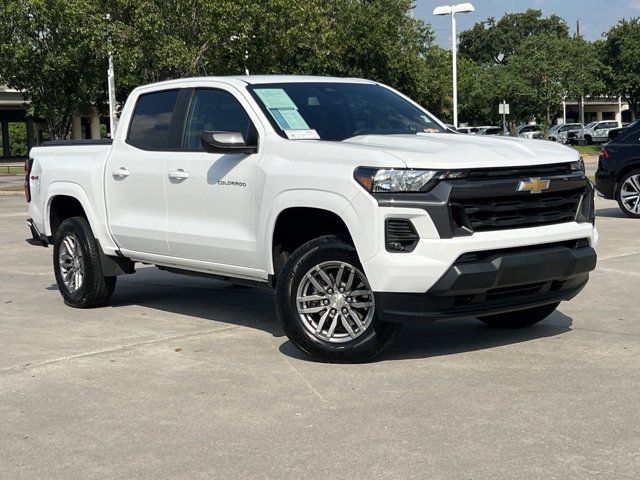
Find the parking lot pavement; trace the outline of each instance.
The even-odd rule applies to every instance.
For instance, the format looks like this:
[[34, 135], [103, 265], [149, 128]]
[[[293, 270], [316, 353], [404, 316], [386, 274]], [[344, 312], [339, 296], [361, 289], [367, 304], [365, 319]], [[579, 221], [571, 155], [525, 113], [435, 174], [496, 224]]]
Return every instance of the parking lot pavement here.
[[343, 478], [454, 479], [479, 478], [636, 479], [640, 474], [640, 318], [638, 302], [640, 279], [640, 223], [622, 216], [614, 202], [598, 200], [599, 265], [586, 290], [539, 325], [523, 331], [493, 331], [472, 319], [405, 328], [393, 347], [377, 361], [366, 365], [329, 365], [310, 362], [292, 347], [277, 325], [271, 292], [202, 279], [176, 276], [145, 266], [132, 276], [120, 277], [111, 307], [84, 311], [65, 308], [55, 287], [51, 266], [51, 250], [26, 245], [25, 206], [20, 197], [0, 197], [0, 478], [57, 479], [258, 479]]

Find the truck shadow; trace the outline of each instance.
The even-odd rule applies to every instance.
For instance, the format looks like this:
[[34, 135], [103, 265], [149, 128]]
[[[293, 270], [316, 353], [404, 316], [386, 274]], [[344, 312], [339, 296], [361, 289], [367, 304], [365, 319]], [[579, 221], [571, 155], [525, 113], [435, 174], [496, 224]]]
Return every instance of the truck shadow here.
[[[111, 303], [114, 308], [129, 305], [138, 305], [172, 314], [182, 315], [261, 330], [279, 338], [284, 336], [276, 316], [273, 294], [272, 290], [232, 285], [226, 282], [201, 278], [176, 275], [160, 271], [154, 268], [142, 268], [134, 275], [121, 278]], [[487, 349], [559, 335], [570, 331], [574, 320], [558, 311], [541, 323], [522, 330], [503, 330], [491, 329], [474, 319], [438, 322], [426, 325], [406, 325], [388, 350], [375, 360], [379, 361], [434, 357]], [[305, 361], [312, 361], [286, 340], [279, 347], [281, 354]]]
[[406, 325], [386, 353], [381, 356], [379, 360], [392, 359], [406, 359], [442, 356], [487, 349], [529, 341], [537, 339], [556, 336], [570, 331], [573, 319], [557, 311], [539, 324], [523, 329], [493, 329], [488, 327], [474, 318], [437, 322], [427, 325]]

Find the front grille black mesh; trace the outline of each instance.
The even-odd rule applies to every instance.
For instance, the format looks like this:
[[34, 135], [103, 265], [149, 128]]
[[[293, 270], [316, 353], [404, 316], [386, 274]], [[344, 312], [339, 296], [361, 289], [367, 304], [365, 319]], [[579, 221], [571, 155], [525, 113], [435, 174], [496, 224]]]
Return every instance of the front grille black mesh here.
[[569, 174], [573, 171], [570, 163], [563, 163], [561, 164], [539, 165], [535, 166], [517, 167], [503, 167], [488, 169], [472, 169], [467, 172], [466, 178], [471, 179], [496, 179], [500, 178], [511, 179], [521, 177], [533, 177], [559, 175]]
[[570, 190], [536, 194], [520, 194], [508, 196], [497, 197], [462, 199], [452, 199], [452, 216], [459, 225], [475, 232], [488, 231], [548, 225], [573, 221], [576, 216], [581, 197], [585, 194], [584, 188]]

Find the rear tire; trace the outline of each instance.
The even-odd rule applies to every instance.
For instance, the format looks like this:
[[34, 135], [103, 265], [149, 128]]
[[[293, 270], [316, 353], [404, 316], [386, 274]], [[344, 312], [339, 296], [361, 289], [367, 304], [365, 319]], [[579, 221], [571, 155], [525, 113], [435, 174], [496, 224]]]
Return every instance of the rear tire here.
[[276, 288], [276, 303], [278, 315], [283, 329], [290, 340], [297, 348], [319, 361], [339, 363], [356, 363], [368, 361], [388, 347], [401, 325], [379, 321], [376, 314], [373, 294], [358, 258], [354, 247], [334, 236], [324, 236], [306, 243], [289, 257], [278, 277]]
[[486, 324], [491, 328], [510, 329], [526, 328], [543, 320], [553, 313], [559, 305], [559, 302], [551, 304], [523, 310], [487, 316], [479, 317], [477, 319]]
[[55, 278], [60, 292], [66, 305], [76, 308], [89, 308], [101, 306], [107, 303], [114, 291], [117, 277], [107, 277], [103, 275], [98, 244], [87, 221], [81, 217], [72, 217], [62, 222], [55, 235], [53, 250], [53, 262]]
[[625, 175], [618, 184], [615, 196], [621, 210], [628, 216], [632, 218], [640, 218], [640, 170], [635, 170], [625, 174]]

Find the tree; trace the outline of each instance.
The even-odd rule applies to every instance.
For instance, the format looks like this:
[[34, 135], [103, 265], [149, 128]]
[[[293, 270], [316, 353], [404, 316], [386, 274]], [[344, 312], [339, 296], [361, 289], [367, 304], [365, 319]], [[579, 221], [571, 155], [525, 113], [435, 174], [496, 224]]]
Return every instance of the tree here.
[[604, 88], [600, 75], [604, 68], [598, 59], [594, 46], [578, 37], [561, 38], [538, 35], [527, 38], [513, 56], [505, 67], [508, 72], [510, 95], [514, 102], [523, 102], [529, 109], [528, 113], [544, 120], [546, 126], [552, 125], [552, 117], [559, 109], [564, 96], [578, 97], [584, 95], [601, 92]]
[[543, 19], [541, 10], [529, 9], [525, 12], [506, 14], [498, 20], [492, 17], [485, 21], [476, 23], [472, 28], [461, 33], [459, 46], [461, 54], [480, 64], [488, 64], [495, 63], [502, 64], [507, 63], [509, 59], [521, 46], [526, 39], [533, 36], [543, 36], [557, 38], [569, 37], [569, 30], [565, 21], [556, 14]]
[[610, 68], [606, 76], [607, 82], [607, 90], [614, 95], [622, 95], [637, 118], [640, 113], [640, 54], [640, 18], [633, 18], [629, 20], [623, 19], [606, 33], [604, 41], [599, 44], [602, 62]]
[[52, 138], [64, 138], [69, 130], [73, 113], [77, 111], [88, 111], [93, 105], [102, 106], [105, 96], [102, 77], [106, 67], [104, 48], [104, 19], [95, 2], [88, 0], [5, 0], [0, 8], [0, 23], [3, 27], [0, 36], [0, 79], [9, 86], [22, 91], [31, 102], [31, 113], [46, 120]]
[[124, 100], [133, 88], [146, 83], [191, 76], [244, 74], [246, 68], [253, 74], [288, 73], [367, 77], [391, 85], [438, 113], [443, 110], [450, 94], [448, 52], [433, 45], [434, 36], [430, 26], [406, 14], [413, 5], [413, 0], [328, 0], [321, 2], [299, 2], [292, 0], [151, 0], [5, 0], [0, 8], [0, 40], [0, 78], [9, 85], [23, 91], [32, 103], [33, 113], [47, 120], [52, 138], [64, 138], [69, 131], [72, 115], [96, 107], [105, 112], [107, 50], [112, 49], [116, 71], [117, 99]]

